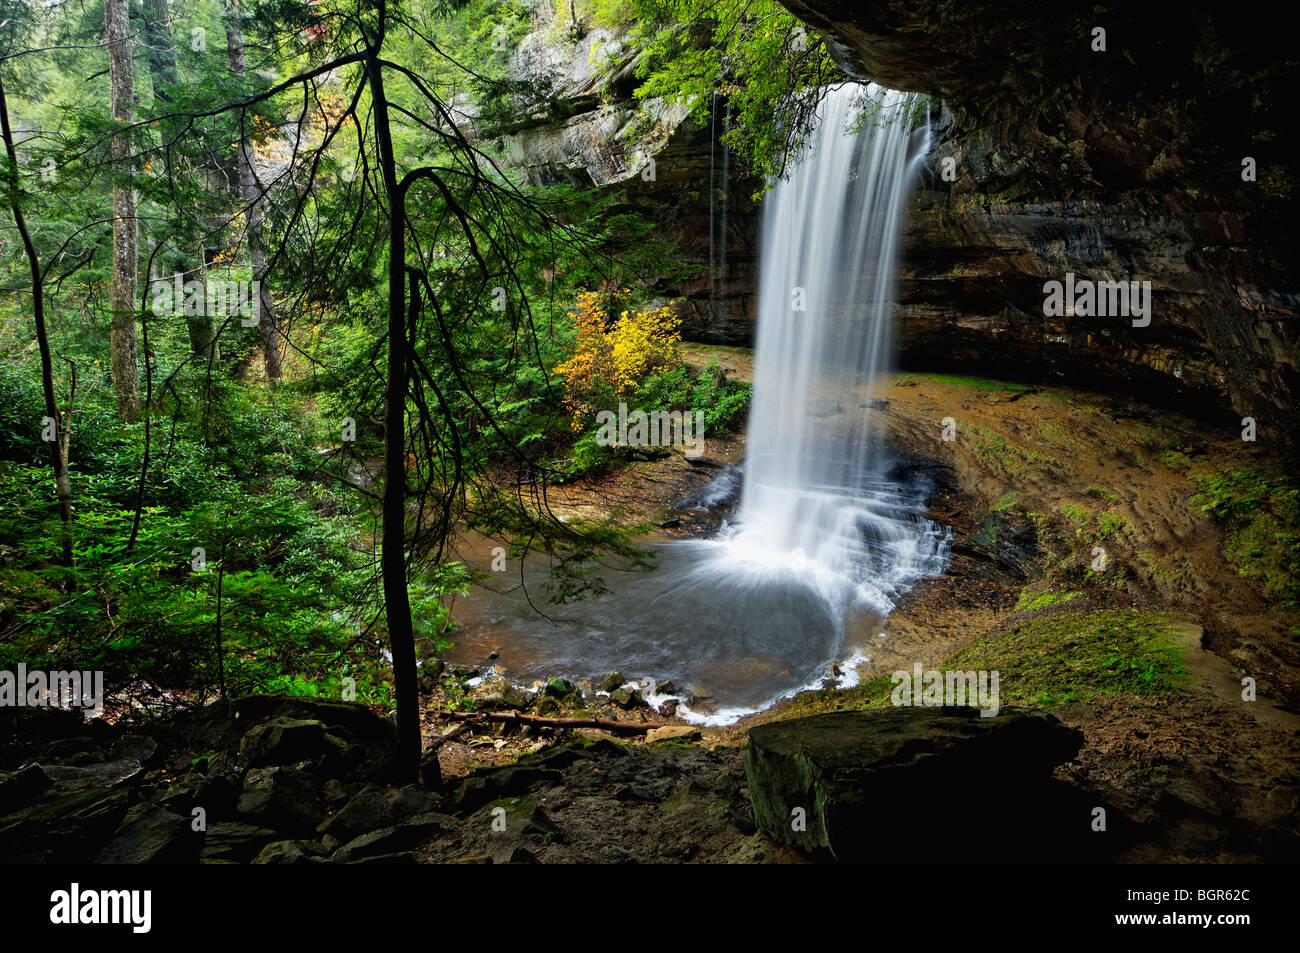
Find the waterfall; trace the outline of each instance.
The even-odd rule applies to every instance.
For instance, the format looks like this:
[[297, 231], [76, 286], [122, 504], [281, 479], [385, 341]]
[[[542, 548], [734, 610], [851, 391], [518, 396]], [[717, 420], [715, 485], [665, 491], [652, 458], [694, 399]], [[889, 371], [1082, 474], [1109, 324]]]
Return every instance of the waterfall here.
[[808, 148], [788, 179], [773, 186], [764, 207], [754, 381], [740, 510], [729, 540], [746, 559], [815, 570], [852, 585], [854, 594], [882, 613], [889, 611], [897, 594], [920, 577], [942, 569], [944, 541], [938, 529], [919, 515], [918, 489], [888, 478], [889, 462], [879, 449], [870, 394], [891, 356], [891, 310], [898, 245], [905, 203], [928, 148], [928, 128], [912, 133], [911, 94], [848, 84], [828, 90], [817, 111], [817, 126]]
[[[904, 203], [928, 146], [926, 129], [913, 132], [903, 116], [909, 97], [870, 87], [876, 107], [857, 132], [847, 132], [863, 88], [841, 86], [825, 95], [811, 147], [786, 181], [776, 184], [766, 200], [760, 263], [761, 283], [753, 398], [738, 518], [712, 538], [666, 540], [655, 544], [655, 571], [623, 573], [610, 590], [541, 618], [531, 602], [468, 598], [459, 605], [458, 648], [472, 661], [508, 644], [511, 678], [594, 677], [613, 670], [678, 686], [681, 718], [723, 725], [803, 688], [820, 687], [838, 661], [840, 685], [849, 685], [873, 665], [881, 631], [900, 594], [920, 577], [943, 571], [945, 532], [923, 516], [927, 486], [885, 457], [873, 427], [870, 387], [888, 364], [893, 275]], [[549, 560], [526, 561], [520, 574], [539, 589], [550, 576]], [[698, 498], [730, 497], [736, 474], [727, 469]], [[718, 254], [713, 205], [716, 179], [710, 163], [710, 264]], [[725, 197], [728, 159], [724, 150], [721, 166]], [[477, 630], [478, 649], [464, 648]], [[658, 686], [647, 697], [657, 704]]]

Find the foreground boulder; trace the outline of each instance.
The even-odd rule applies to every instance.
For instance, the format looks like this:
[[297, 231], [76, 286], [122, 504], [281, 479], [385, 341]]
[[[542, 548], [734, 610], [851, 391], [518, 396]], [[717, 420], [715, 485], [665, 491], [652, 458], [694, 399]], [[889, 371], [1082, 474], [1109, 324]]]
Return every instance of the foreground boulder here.
[[976, 709], [901, 707], [829, 713], [766, 724], [751, 729], [744, 764], [756, 824], [769, 838], [838, 861], [961, 862], [1004, 860], [1083, 859], [1106, 845], [1107, 834], [1091, 831], [1093, 799], [1051, 778], [1053, 766], [1075, 758], [1083, 736], [1045, 712], [1004, 708], [996, 717], [980, 717]]

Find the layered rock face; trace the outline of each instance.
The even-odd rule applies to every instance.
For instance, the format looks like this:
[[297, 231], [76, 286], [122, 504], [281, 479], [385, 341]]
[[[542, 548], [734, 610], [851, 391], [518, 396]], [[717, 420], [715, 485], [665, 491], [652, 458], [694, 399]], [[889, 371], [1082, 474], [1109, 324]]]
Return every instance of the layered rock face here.
[[[785, 6], [824, 37], [847, 76], [935, 96], [933, 155], [908, 215], [898, 289], [897, 340], [904, 367], [1073, 383], [1126, 393], [1205, 414], [1225, 428], [1239, 428], [1243, 415], [1258, 419], [1261, 443], [1291, 447], [1300, 375], [1299, 261], [1290, 223], [1296, 213], [1294, 121], [1285, 91], [1296, 78], [1296, 58], [1283, 32], [1202, 1], [1182, 5], [1176, 15], [1128, 1], [1103, 8], [1073, 0], [1056, 4], [784, 0]], [[504, 158], [534, 181], [603, 186], [619, 197], [615, 210], [642, 212], [694, 276], [666, 273], [651, 283], [665, 298], [681, 298], [686, 338], [714, 343], [750, 344], [756, 312], [758, 221], [754, 181], [723, 173], [725, 156], [712, 128], [685, 121], [682, 107], [633, 99], [635, 50], [608, 29], [565, 37], [540, 20], [514, 57], [513, 78], [547, 84], [564, 104], [564, 116], [527, 119], [503, 144]], [[1150, 323], [1136, 327], [1130, 315], [1044, 314], [1045, 281], [1150, 281]], [[1246, 158], [1254, 159], [1254, 181], [1242, 180]]]
[[701, 124], [686, 119], [689, 106], [653, 99], [640, 102], [633, 97], [636, 81], [633, 71], [638, 51], [628, 45], [624, 34], [598, 27], [578, 37], [548, 21], [549, 6], [537, 7], [534, 31], [526, 36], [512, 58], [509, 78], [528, 87], [548, 90], [560, 114], [541, 112], [527, 119], [500, 142], [503, 163], [523, 171], [532, 185], [567, 183], [581, 188], [602, 187], [614, 200], [611, 213], [639, 212], [654, 227], [647, 238], [669, 242], [674, 262], [651, 282], [651, 290], [678, 301], [685, 338], [713, 343], [750, 344], [756, 309], [757, 204], [751, 199], [758, 183], [734, 172], [720, 137], [724, 129], [725, 102], [715, 101], [711, 123]]
[[[1004, 376], [1071, 380], [1208, 412], [1230, 428], [1248, 414], [1260, 421], [1262, 441], [1290, 446], [1300, 379], [1297, 251], [1290, 224], [1296, 212], [1294, 119], [1287, 90], [1295, 84], [1296, 56], [1282, 32], [1230, 8], [1195, 1], [1171, 10], [1134, 3], [976, 4], [948, 2], [858, 3], [845, 0], [782, 0], [792, 13], [822, 33], [848, 76], [932, 95], [942, 101], [931, 171], [909, 214], [898, 306], [899, 343], [905, 367], [963, 369]], [[1067, 272], [1094, 281], [1151, 281], [1151, 324], [1140, 328], [1125, 316], [1044, 315], [1044, 281], [1065, 279]]]

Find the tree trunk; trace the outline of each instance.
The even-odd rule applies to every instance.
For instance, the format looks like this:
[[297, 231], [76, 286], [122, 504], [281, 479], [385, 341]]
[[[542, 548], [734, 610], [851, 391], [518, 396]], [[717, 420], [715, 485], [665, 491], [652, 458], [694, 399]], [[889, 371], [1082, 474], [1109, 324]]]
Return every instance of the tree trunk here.
[[[280, 346], [272, 296], [266, 284], [266, 261], [263, 240], [263, 218], [256, 180], [253, 150], [246, 124], [242, 121], [239, 136], [239, 194], [247, 216], [247, 243], [253, 278], [260, 288], [258, 304], [258, 328], [261, 339], [266, 377], [270, 380], [279, 380], [282, 372]], [[242, 82], [247, 75], [243, 33], [238, 3], [227, 1], [225, 23], [231, 74]]]
[[[176, 50], [166, 0], [143, 0], [144, 29], [146, 58], [152, 80], [153, 97], [159, 104], [170, 105], [174, 100], [168, 91], [178, 83]], [[210, 314], [184, 315], [192, 354], [206, 360], [215, 339], [215, 322]], [[177, 273], [186, 273], [190, 263], [181, 249], [176, 249], [169, 253], [159, 254], [160, 273], [149, 278], [166, 279]], [[162, 134], [165, 140], [173, 138], [177, 134], [176, 123], [164, 121]], [[194, 261], [204, 263], [202, 249]]]
[[0, 128], [9, 164], [8, 188], [11, 199], [11, 210], [27, 256], [30, 270], [34, 321], [41, 363], [42, 386], [47, 417], [55, 423], [55, 439], [49, 442], [52, 465], [62, 527], [63, 563], [70, 568], [74, 564], [71, 527], [73, 511], [71, 487], [68, 471], [68, 441], [66, 437], [71, 421], [60, 416], [54, 389], [51, 353], [45, 321], [43, 277], [38, 255], [21, 208], [16, 147], [11, 130], [2, 76], [0, 76]]
[[[122, 418], [130, 422], [139, 419], [140, 409], [135, 323], [138, 229], [135, 192], [132, 183], [131, 140], [119, 130], [112, 138], [110, 155], [113, 178], [113, 262], [109, 301], [111, 313], [110, 347], [113, 384]], [[105, 0], [105, 17], [110, 66], [111, 114], [114, 120], [125, 125], [133, 120], [133, 101], [134, 89], [132, 56], [128, 43], [128, 0]]]
[[[405, 415], [408, 369], [405, 280], [405, 191], [398, 185], [387, 103], [377, 48], [369, 49], [366, 64], [371, 92], [379, 160], [389, 211], [388, 309], [388, 351], [385, 419], [385, 482], [383, 500], [381, 571], [393, 669], [399, 739], [398, 770], [400, 779], [411, 783], [417, 778], [422, 747], [414, 636], [406, 574], [405, 541], [406, 506]], [[416, 307], [417, 285], [412, 277], [412, 307]]]

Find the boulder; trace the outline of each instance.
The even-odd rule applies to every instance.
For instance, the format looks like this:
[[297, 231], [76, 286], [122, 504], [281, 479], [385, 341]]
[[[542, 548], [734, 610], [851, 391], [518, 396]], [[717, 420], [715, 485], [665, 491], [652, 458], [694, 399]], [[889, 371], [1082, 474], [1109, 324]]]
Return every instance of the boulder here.
[[96, 857], [96, 863], [115, 864], [179, 863], [194, 860], [203, 838], [192, 829], [191, 819], [147, 803], [132, 807], [110, 841]]
[[254, 858], [265, 845], [276, 838], [276, 832], [271, 829], [250, 824], [237, 822], [216, 822], [208, 825], [199, 857], [204, 861], [245, 863]]
[[317, 779], [293, 767], [275, 766], [250, 770], [245, 779], [244, 786], [236, 807], [238, 813], [251, 821], [280, 830], [308, 833], [315, 830], [325, 814], [321, 784]]
[[295, 719], [288, 717], [277, 717], [253, 727], [244, 735], [239, 748], [239, 761], [247, 767], [261, 767], [273, 765], [290, 765], [309, 760], [315, 760], [330, 752], [326, 740], [326, 725], [318, 720]]
[[493, 675], [487, 677], [471, 690], [470, 696], [479, 710], [487, 711], [505, 709], [517, 710], [527, 708], [532, 701], [530, 693], [516, 688], [503, 676]]
[[468, 777], [457, 790], [453, 802], [457, 811], [469, 812], [488, 802], [512, 795], [523, 795], [535, 785], [540, 783], [555, 784], [561, 780], [560, 771], [547, 767], [522, 763], [475, 772]]
[[575, 685], [564, 678], [556, 677], [550, 679], [546, 684], [544, 691], [545, 695], [555, 698], [562, 698], [568, 695], [574, 691]]
[[533, 851], [552, 842], [562, 841], [561, 832], [542, 808], [538, 802], [530, 798], [505, 798], [486, 804], [465, 821], [462, 847], [478, 848], [474, 853], [485, 854], [495, 863], [509, 862], [517, 849], [524, 845]]
[[620, 688], [626, 681], [622, 673], [616, 671], [609, 673], [601, 679], [597, 686], [599, 690], [606, 693], [610, 693]]
[[330, 859], [337, 863], [354, 863], [409, 852], [424, 842], [440, 834], [457, 828], [461, 822], [455, 818], [435, 812], [427, 812], [413, 817], [395, 826], [379, 828], [360, 835], [333, 852]]
[[318, 832], [331, 834], [345, 843], [368, 831], [390, 826], [413, 816], [434, 811], [437, 806], [437, 798], [413, 785], [395, 789], [368, 785], [353, 796], [343, 808], [329, 817], [319, 825]]
[[621, 709], [626, 710], [647, 706], [638, 689], [619, 688], [610, 693], [610, 701]]
[[0, 773], [0, 816], [28, 805], [52, 786], [53, 782], [38, 764], [28, 764], [12, 772]]
[[922, 862], [1042, 858], [1064, 839], [1089, 831], [1090, 811], [1049, 778], [1053, 767], [1076, 756], [1083, 736], [1043, 711], [1005, 708], [995, 717], [980, 717], [976, 709], [897, 707], [829, 713], [769, 723], [751, 729], [744, 764], [756, 824], [769, 838], [842, 861], [880, 860]]
[[60, 790], [91, 789], [104, 790], [109, 788], [133, 786], [142, 780], [143, 768], [139, 762], [131, 759], [82, 765], [49, 765], [43, 767], [45, 774]]
[[194, 745], [213, 750], [205, 774], [232, 774], [249, 767], [295, 764], [309, 759], [318, 773], [347, 782], [390, 779], [396, 755], [396, 726], [359, 703], [316, 697], [253, 695], [210, 705], [195, 715], [187, 729]]
[[651, 729], [646, 736], [646, 744], [652, 744], [657, 742], [670, 741], [694, 742], [700, 740], [702, 736], [700, 731], [692, 726], [676, 725], [672, 725]]
[[0, 857], [10, 862], [68, 863], [90, 863], [121, 823], [135, 798], [133, 791], [126, 787], [109, 788], [88, 786], [66, 789], [54, 788], [27, 806], [0, 819]]

